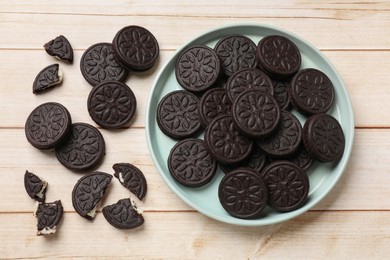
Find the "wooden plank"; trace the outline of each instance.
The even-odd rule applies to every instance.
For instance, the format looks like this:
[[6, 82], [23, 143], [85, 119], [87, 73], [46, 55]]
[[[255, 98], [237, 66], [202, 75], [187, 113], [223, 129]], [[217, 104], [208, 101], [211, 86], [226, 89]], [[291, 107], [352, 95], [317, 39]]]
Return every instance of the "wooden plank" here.
[[390, 212], [368, 212], [364, 215], [357, 212], [309, 212], [293, 220], [277, 225], [262, 227], [241, 227], [224, 224], [213, 220], [196, 213], [188, 212], [166, 213], [150, 212], [144, 213], [145, 219], [145, 225], [139, 229], [129, 230], [118, 230], [109, 225], [100, 212], [94, 222], [89, 222], [74, 213], [66, 213], [57, 234], [50, 237], [35, 237], [35, 218], [29, 214], [0, 214], [0, 237], [5, 238], [0, 245], [0, 255], [1, 259], [82, 258], [103, 257], [107, 259], [114, 257], [130, 258], [134, 259], [149, 258], [187, 259], [191, 258], [206, 259], [212, 258], [227, 259], [245, 259], [262, 257], [284, 259], [311, 259], [322, 258], [326, 255], [339, 259], [349, 258], [356, 259], [378, 259], [389, 255], [390, 229], [388, 222], [390, 218]]
[[[70, 110], [74, 121], [83, 121], [93, 124], [86, 107], [86, 101], [91, 87], [80, 74], [79, 63], [83, 50], [75, 51], [75, 61], [73, 65], [60, 63], [64, 76], [64, 81], [62, 85], [46, 93], [39, 95], [32, 95], [32, 82], [41, 68], [58, 61], [40, 49], [19, 51], [11, 50], [0, 50], [0, 56], [4, 58], [0, 66], [0, 82], [2, 82], [2, 92], [0, 96], [0, 106], [2, 113], [0, 113], [0, 123], [2, 127], [23, 127], [25, 119], [34, 107], [44, 102], [55, 101], [62, 103]], [[390, 52], [382, 51], [322, 51], [336, 67], [344, 81], [350, 95], [355, 115], [355, 124], [359, 127], [390, 127], [390, 119], [387, 115], [387, 111], [390, 111], [390, 102], [387, 102], [390, 97], [390, 75], [377, 67], [385, 68], [390, 67]], [[140, 73], [132, 73], [126, 81], [133, 90], [137, 98], [137, 115], [131, 127], [145, 127], [145, 110], [150, 91], [158, 72], [169, 58], [173, 57], [174, 51], [162, 51], [158, 64], [149, 71]], [[22, 106], [17, 106], [21, 100], [27, 103]], [[361, 66], [363, 60], [365, 65]]]
[[[387, 168], [389, 162], [387, 150], [390, 144], [390, 129], [357, 129], [354, 146], [350, 162], [344, 174], [335, 188], [315, 209], [320, 210], [390, 210], [390, 200], [383, 200], [390, 196], [388, 185], [390, 178]], [[26, 169], [39, 175], [49, 181], [48, 200], [61, 199], [67, 211], [73, 211], [70, 195], [74, 185], [81, 176], [66, 169], [57, 161], [53, 153], [49, 152], [42, 152], [32, 147], [25, 139], [23, 129], [0, 129], [0, 153], [2, 157], [2, 163], [0, 169], [0, 183], [8, 183], [2, 186], [2, 202], [0, 206], [0, 212], [25, 212], [31, 209], [33, 202], [25, 192], [23, 184], [23, 176]], [[148, 193], [145, 201], [139, 205], [146, 210], [155, 210], [178, 211], [191, 209], [170, 190], [158, 173], [151, 160], [144, 136], [144, 129], [129, 129], [117, 132], [102, 130], [107, 146], [106, 156], [103, 163], [98, 169], [113, 174], [112, 165], [118, 162], [129, 162], [135, 164], [144, 172], [148, 182]], [[112, 190], [107, 198], [107, 203], [115, 202], [122, 197], [129, 196], [128, 192], [114, 179], [112, 183]]]
[[[127, 14], [110, 16], [102, 15], [84, 15], [41, 13], [0, 13], [0, 19], [3, 25], [0, 29], [1, 38], [0, 43], [0, 49], [11, 49], [40, 48], [42, 44], [59, 34], [65, 34], [74, 44], [74, 48], [78, 49], [85, 48], [93, 42], [110, 41], [118, 30], [127, 25], [136, 24], [146, 27], [156, 36], [162, 49], [175, 49], [189, 40], [205, 32], [217, 27], [244, 22], [269, 24], [283, 28], [299, 35], [312, 43], [319, 48], [324, 49], [389, 49], [390, 35], [385, 33], [390, 30], [390, 25], [388, 12], [367, 12], [355, 14], [351, 18], [346, 15], [350, 11], [342, 11], [332, 10], [332, 15], [324, 17], [314, 14], [303, 16], [294, 14], [295, 10], [288, 10], [286, 17], [275, 16], [280, 10], [272, 9], [272, 16], [266, 17], [261, 16], [262, 11], [258, 11], [259, 15], [248, 17], [243, 17], [233, 14], [225, 16], [193, 16], [191, 12], [197, 8], [188, 7], [187, 12], [174, 15], [157, 15], [150, 13], [143, 15], [135, 15], [130, 9]], [[252, 6], [252, 10], [261, 10], [261, 6]], [[218, 6], [210, 6], [211, 11], [220, 7]], [[234, 12], [240, 12], [241, 8], [233, 8]], [[196, 26], [192, 26], [196, 20]], [[28, 30], [25, 29], [28, 24]]]

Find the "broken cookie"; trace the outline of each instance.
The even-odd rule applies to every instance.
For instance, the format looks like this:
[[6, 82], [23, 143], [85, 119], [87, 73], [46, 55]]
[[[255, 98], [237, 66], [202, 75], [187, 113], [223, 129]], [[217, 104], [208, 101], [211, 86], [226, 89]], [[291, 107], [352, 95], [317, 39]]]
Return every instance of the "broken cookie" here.
[[61, 35], [48, 42], [44, 45], [45, 50], [48, 54], [57, 58], [63, 60], [67, 61], [71, 63], [73, 62], [73, 51], [72, 47], [66, 37], [62, 35]]
[[37, 208], [34, 214], [36, 216], [37, 220], [37, 234], [38, 236], [43, 235], [53, 234], [57, 232], [58, 227], [63, 215], [63, 209], [62, 204], [60, 200], [58, 200], [51, 203], [39, 203], [37, 204]]
[[140, 226], [144, 223], [144, 219], [142, 215], [138, 210], [134, 202], [131, 199], [127, 198], [119, 200], [117, 203], [111, 205], [105, 206], [102, 211], [104, 216], [109, 223], [113, 226], [119, 229], [132, 229]]
[[40, 202], [44, 202], [45, 200], [45, 194], [48, 183], [43, 179], [34, 174], [33, 173], [26, 170], [24, 177], [24, 184], [27, 194], [32, 198]]
[[46, 67], [39, 72], [36, 77], [33, 83], [33, 93], [36, 94], [43, 92], [45, 90], [55, 86], [61, 83], [62, 81], [62, 73], [60, 69], [59, 68], [59, 64], [53, 64]]
[[120, 181], [120, 183], [130, 191], [136, 195], [138, 199], [142, 200], [145, 197], [147, 189], [147, 185], [146, 180], [143, 173], [135, 166], [131, 164], [127, 163], [118, 163], [113, 165], [113, 168], [115, 172], [114, 176]]

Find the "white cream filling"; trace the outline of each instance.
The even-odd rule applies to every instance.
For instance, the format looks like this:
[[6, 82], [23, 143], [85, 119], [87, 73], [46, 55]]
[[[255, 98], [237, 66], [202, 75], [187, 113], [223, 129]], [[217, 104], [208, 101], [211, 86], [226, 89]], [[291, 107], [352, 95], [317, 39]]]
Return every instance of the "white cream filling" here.
[[45, 227], [44, 229], [37, 232], [37, 235], [45, 235], [52, 234], [56, 233], [56, 230], [57, 226], [52, 227], [54, 228]]
[[119, 182], [120, 180], [121, 184], [124, 184], [125, 180], [124, 180], [122, 172], [119, 172]]
[[43, 186], [42, 188], [35, 196], [41, 199], [43, 199], [44, 195], [44, 192], [48, 184], [47, 182], [42, 179], [40, 180], [43, 182]]
[[98, 203], [93, 209], [88, 212], [87, 211], [87, 215], [91, 217], [92, 218], [94, 218], [96, 216], [96, 212], [98, 205]]
[[143, 210], [139, 209], [138, 208], [134, 199], [130, 197], [131, 204], [133, 207], [136, 212], [137, 210], [137, 213], [142, 214], [143, 212]]
[[57, 84], [58, 84], [62, 82], [63, 78], [63, 74], [61, 69], [58, 69], [57, 75], [58, 79], [58, 81], [54, 83]]

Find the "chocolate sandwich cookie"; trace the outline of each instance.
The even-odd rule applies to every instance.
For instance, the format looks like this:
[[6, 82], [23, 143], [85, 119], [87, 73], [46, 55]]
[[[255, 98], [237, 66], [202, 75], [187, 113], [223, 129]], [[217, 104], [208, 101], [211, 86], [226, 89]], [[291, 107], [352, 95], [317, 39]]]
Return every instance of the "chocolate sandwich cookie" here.
[[45, 200], [45, 194], [48, 184], [45, 180], [30, 172], [26, 170], [24, 177], [24, 183], [25, 189], [28, 195], [33, 199], [34, 199], [39, 202], [44, 202]]
[[60, 84], [62, 81], [62, 73], [60, 69], [59, 68], [59, 64], [52, 64], [42, 69], [37, 75], [33, 83], [33, 94], [38, 94], [48, 89]]
[[39, 149], [48, 149], [53, 148], [57, 146], [66, 139], [70, 132], [71, 126], [71, 117], [69, 111], [62, 105], [58, 103], [54, 102], [49, 102], [40, 105], [33, 110], [28, 117], [25, 124], [25, 133], [26, 137], [30, 144]]
[[119, 60], [123, 64], [128, 68], [134, 70], [142, 71], [146, 70], [150, 68], [155, 64], [157, 59], [159, 55], [159, 46], [157, 40], [151, 32], [144, 28], [139, 26], [132, 25], [123, 28], [119, 31], [118, 31], [113, 40], [113, 48]]
[[100, 201], [103, 197], [112, 179], [112, 175], [102, 172], [96, 172], [98, 171], [85, 175], [79, 179], [73, 189], [72, 194], [72, 203], [75, 210], [79, 215], [89, 220], [93, 220], [96, 215], [96, 210]]
[[221, 88], [212, 88], [202, 95], [199, 105], [199, 116], [200, 122], [203, 127], [207, 127], [208, 124], [217, 117], [223, 115], [230, 115], [231, 111], [231, 107], [232, 103], [228, 97], [225, 89]]
[[228, 80], [226, 87], [227, 94], [232, 102], [236, 101], [235, 100], [240, 94], [249, 90], [260, 90], [266, 94], [273, 95], [274, 93], [273, 85], [269, 76], [259, 69], [252, 68], [248, 69], [241, 70], [232, 75]]
[[216, 44], [214, 48], [216, 51], [222, 62], [222, 68], [226, 76], [229, 77], [239, 70], [250, 68], [257, 68], [256, 51], [256, 46], [254, 42], [246, 36], [240, 35], [231, 35], [222, 39]]
[[292, 79], [290, 93], [291, 97], [291, 101], [294, 107], [300, 112], [305, 115], [310, 115], [320, 113], [324, 113], [328, 111], [332, 106], [334, 102], [335, 96], [334, 88], [332, 82], [327, 76], [327, 75], [316, 69], [310, 68], [299, 71]]
[[280, 109], [276, 101], [273, 96], [266, 94], [262, 91], [258, 90], [250, 90], [242, 93], [236, 98], [232, 106], [232, 117], [238, 130], [245, 135], [254, 138], [263, 138], [268, 136], [276, 130], [280, 122]]
[[[300, 147], [298, 149], [293, 155], [285, 157], [282, 159], [289, 161], [303, 169], [305, 171], [306, 171], [310, 168], [314, 161], [312, 156], [308, 153], [304, 147], [305, 146], [301, 143]], [[268, 164], [274, 162], [278, 160], [279, 159], [268, 157], [267, 156]]]
[[292, 41], [285, 37], [280, 35], [271, 35], [265, 37], [259, 41], [257, 48], [257, 60], [260, 68], [267, 72], [271, 77], [278, 79], [284, 79], [293, 76], [299, 69], [301, 65], [301, 56], [300, 52], [298, 48]]
[[279, 80], [271, 79], [273, 85], [274, 93], [273, 95], [278, 104], [282, 111], [283, 110], [288, 110], [290, 106], [290, 80], [286, 79], [287, 80]]
[[144, 219], [141, 213], [139, 213], [135, 204], [131, 200], [127, 198], [128, 199], [120, 199], [117, 203], [103, 207], [102, 211], [105, 218], [111, 225], [119, 229], [132, 229], [140, 226], [144, 223]]
[[39, 203], [35, 212], [34, 213], [37, 219], [37, 234], [38, 236], [43, 235], [54, 234], [57, 230], [62, 218], [63, 214], [63, 208], [62, 204], [60, 200], [58, 200], [51, 203]]
[[157, 122], [161, 131], [172, 138], [181, 139], [193, 136], [198, 133], [201, 128], [201, 125], [199, 119], [198, 107], [199, 105], [199, 99], [193, 94], [187, 91], [183, 90], [179, 90], [168, 93], [159, 103], [157, 110]]
[[89, 94], [87, 104], [89, 114], [94, 121], [103, 128], [114, 129], [120, 128], [125, 126], [128, 124], [135, 114], [137, 105], [136, 98], [132, 90], [125, 84], [118, 81], [106, 81], [93, 88]]
[[66, 141], [56, 148], [55, 152], [57, 158], [62, 165], [69, 169], [79, 171], [84, 171], [95, 167], [100, 164], [102, 160], [105, 153], [105, 142], [99, 130], [91, 125], [84, 123], [74, 123], [71, 128], [70, 135], [66, 140]]
[[298, 119], [290, 112], [283, 110], [281, 113], [281, 122], [276, 132], [274, 132], [271, 136], [267, 138], [262, 140], [258, 140], [259, 147], [263, 150], [265, 154], [271, 157], [279, 158], [283, 158], [287, 156], [293, 155], [298, 149], [301, 143], [302, 135], [302, 127]]
[[243, 161], [239, 163], [234, 165], [230, 165], [220, 164], [219, 165], [223, 172], [227, 174], [234, 170], [238, 168], [248, 168], [260, 174], [261, 171], [265, 165], [266, 161], [266, 157], [263, 151], [257, 146], [255, 146], [249, 156]]
[[168, 159], [168, 168], [173, 178], [179, 183], [188, 187], [199, 187], [209, 183], [216, 174], [217, 164], [208, 151], [202, 139], [189, 138], [191, 139], [186, 139], [179, 142], [171, 149]]
[[237, 169], [229, 173], [224, 176], [219, 185], [218, 194], [219, 200], [224, 209], [231, 215], [238, 218], [247, 219], [258, 217], [267, 204], [268, 198], [268, 193], [266, 185], [256, 172], [248, 169]]
[[301, 207], [307, 198], [310, 187], [310, 185], [308, 177], [304, 170], [291, 162], [285, 161], [275, 161], [264, 168], [261, 174], [268, 189], [268, 205], [277, 211], [284, 212], [292, 211]]
[[307, 119], [303, 128], [303, 142], [306, 149], [314, 158], [321, 162], [335, 162], [339, 161], [342, 157], [344, 152], [345, 146], [345, 137], [341, 126], [337, 120], [330, 115], [326, 114], [318, 114], [311, 116]]
[[118, 61], [113, 50], [112, 44], [108, 43], [98, 43], [89, 47], [83, 54], [80, 61], [80, 66], [81, 72], [86, 81], [91, 85], [94, 86], [106, 81], [110, 81], [114, 80], [123, 82], [127, 78], [128, 74], [128, 70]]
[[66, 37], [62, 35], [60, 35], [54, 39], [44, 44], [45, 51], [49, 54], [49, 55], [54, 56], [59, 59], [67, 61], [71, 63], [73, 62], [73, 50], [71, 45]]
[[204, 136], [204, 139], [206, 146], [213, 157], [219, 162], [223, 164], [235, 164], [240, 162], [248, 157], [252, 150], [253, 144], [252, 140], [242, 135], [238, 130], [233, 120], [229, 115], [218, 117], [211, 122], [206, 129]]
[[130, 191], [136, 195], [139, 200], [141, 200], [145, 197], [147, 189], [147, 183], [144, 175], [140, 169], [133, 165], [128, 163], [117, 163], [113, 165], [113, 168], [115, 172], [114, 176], [118, 179], [120, 183]]
[[218, 56], [216, 52], [212, 49], [204, 45], [196, 45], [186, 49], [181, 53], [177, 59], [175, 68], [175, 72], [176, 78], [178, 82], [183, 88], [187, 90], [195, 93], [204, 91], [208, 89], [216, 83], [221, 73], [221, 64]]

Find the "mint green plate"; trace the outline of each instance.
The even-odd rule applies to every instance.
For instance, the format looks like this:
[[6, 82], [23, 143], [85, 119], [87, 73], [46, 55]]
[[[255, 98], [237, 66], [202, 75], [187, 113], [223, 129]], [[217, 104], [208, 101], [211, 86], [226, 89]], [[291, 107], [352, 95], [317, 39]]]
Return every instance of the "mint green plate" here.
[[[352, 150], [354, 131], [354, 119], [350, 100], [344, 84], [335, 68], [321, 52], [308, 42], [296, 35], [270, 25], [252, 24], [241, 24], [218, 28], [205, 33], [190, 41], [177, 51], [170, 60], [166, 63], [158, 74], [153, 86], [147, 105], [146, 118], [146, 131], [148, 147], [156, 168], [171, 190], [191, 207], [205, 215], [217, 220], [231, 224], [247, 226], [259, 226], [273, 224], [291, 219], [309, 210], [326, 196], [336, 184], [346, 167]], [[219, 39], [231, 34], [242, 34], [248, 36], [257, 44], [260, 39], [270, 34], [279, 34], [287, 37], [297, 45], [302, 55], [302, 68], [312, 67], [324, 71], [334, 84], [336, 95], [335, 103], [332, 110], [328, 112], [338, 119], [343, 129], [346, 139], [346, 145], [344, 155], [337, 165], [316, 163], [309, 170], [310, 187], [309, 196], [305, 205], [297, 210], [285, 213], [278, 213], [269, 208], [265, 208], [265, 216], [258, 219], [245, 220], [232, 217], [221, 206], [218, 197], [218, 185], [224, 175], [220, 169], [213, 180], [208, 185], [198, 188], [187, 188], [177, 183], [171, 176], [167, 166], [167, 160], [170, 150], [176, 142], [161, 132], [156, 121], [156, 114], [158, 102], [168, 93], [175, 90], [182, 89], [175, 79], [175, 62], [178, 55], [183, 49], [196, 44], [204, 44], [213, 48]], [[305, 118], [294, 110], [294, 114], [298, 116], [303, 125]], [[199, 138], [204, 137], [200, 134]]]

